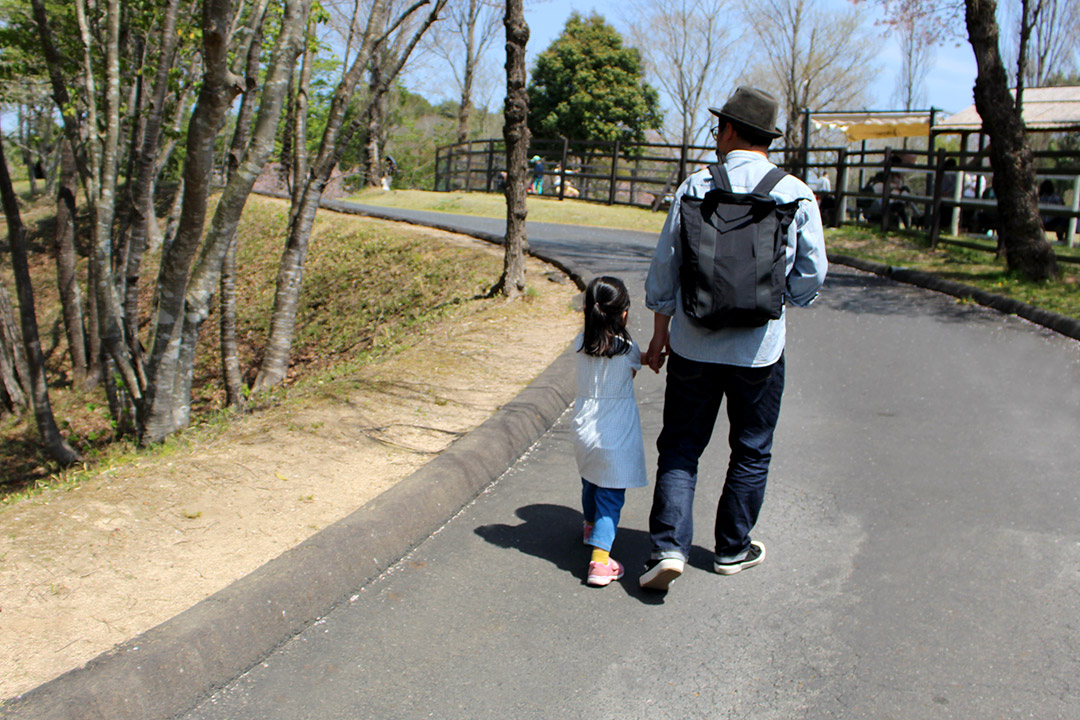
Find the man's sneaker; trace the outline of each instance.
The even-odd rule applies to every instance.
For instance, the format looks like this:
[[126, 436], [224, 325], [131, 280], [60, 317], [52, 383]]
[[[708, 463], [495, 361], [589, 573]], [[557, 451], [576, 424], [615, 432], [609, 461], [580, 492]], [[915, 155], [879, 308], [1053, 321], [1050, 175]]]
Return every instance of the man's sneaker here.
[[677, 558], [665, 558], [657, 560], [651, 560], [647, 563], [645, 571], [639, 579], [639, 583], [642, 588], [661, 591], [666, 591], [671, 583], [682, 574], [684, 567], [684, 561]]
[[583, 544], [588, 545], [590, 544], [591, 535], [594, 527], [593, 523], [585, 522], [583, 524]]
[[714, 561], [714, 571], [723, 575], [731, 575], [751, 567], [761, 564], [764, 560], [766, 555], [766, 551], [764, 547], [760, 542], [752, 541], [747, 551], [746, 555], [743, 559], [729, 562]]
[[587, 584], [591, 586], [600, 587], [605, 586], [622, 577], [624, 573], [624, 569], [622, 565], [610, 557], [607, 563], [590, 562], [588, 570]]

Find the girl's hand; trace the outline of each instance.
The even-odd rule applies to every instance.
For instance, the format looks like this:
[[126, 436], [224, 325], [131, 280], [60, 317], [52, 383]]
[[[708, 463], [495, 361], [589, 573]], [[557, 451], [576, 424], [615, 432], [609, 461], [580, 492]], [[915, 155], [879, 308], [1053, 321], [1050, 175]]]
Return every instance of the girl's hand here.
[[657, 374], [665, 363], [669, 350], [667, 346], [667, 338], [654, 336], [650, 343], [648, 350], [642, 354], [642, 364], [649, 367]]

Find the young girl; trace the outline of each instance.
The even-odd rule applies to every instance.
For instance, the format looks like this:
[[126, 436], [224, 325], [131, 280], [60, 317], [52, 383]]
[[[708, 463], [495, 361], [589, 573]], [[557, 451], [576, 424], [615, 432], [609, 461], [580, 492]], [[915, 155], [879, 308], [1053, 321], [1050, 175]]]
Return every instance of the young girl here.
[[633, 388], [633, 378], [641, 364], [641, 352], [627, 331], [626, 324], [630, 300], [625, 284], [617, 278], [602, 276], [592, 280], [585, 291], [584, 330], [575, 341], [577, 351], [577, 399], [573, 425], [576, 459], [583, 486], [584, 543], [593, 547], [587, 578], [589, 586], [606, 586], [623, 575], [623, 566], [609, 556], [624, 501], [625, 489], [647, 485], [644, 449], [639, 415]]

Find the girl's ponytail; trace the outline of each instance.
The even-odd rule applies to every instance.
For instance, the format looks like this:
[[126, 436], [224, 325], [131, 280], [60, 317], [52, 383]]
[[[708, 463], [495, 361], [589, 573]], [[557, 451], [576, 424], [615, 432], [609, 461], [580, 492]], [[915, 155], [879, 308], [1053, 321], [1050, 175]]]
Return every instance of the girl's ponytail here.
[[601, 357], [609, 357], [630, 351], [630, 336], [623, 321], [623, 314], [628, 310], [630, 303], [629, 295], [624, 283], [616, 277], [601, 276], [593, 279], [586, 288], [584, 308], [584, 339], [582, 351], [589, 355]]

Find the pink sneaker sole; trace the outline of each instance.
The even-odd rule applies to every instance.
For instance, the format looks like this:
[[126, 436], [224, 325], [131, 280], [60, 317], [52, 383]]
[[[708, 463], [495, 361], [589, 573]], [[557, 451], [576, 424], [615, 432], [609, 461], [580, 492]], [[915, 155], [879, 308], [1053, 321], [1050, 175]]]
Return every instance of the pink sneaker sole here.
[[603, 587], [622, 577], [624, 573], [624, 567], [614, 559], [610, 559], [607, 564], [595, 562], [590, 562], [587, 580], [588, 585], [596, 587]]

